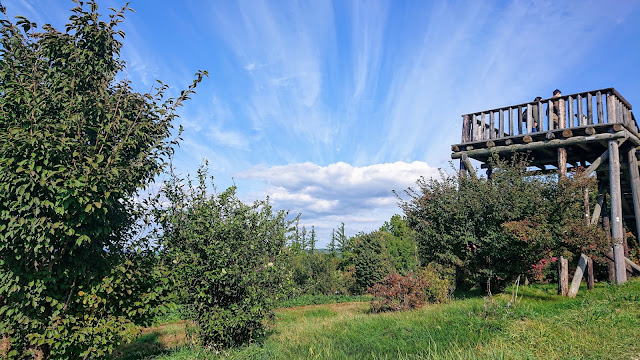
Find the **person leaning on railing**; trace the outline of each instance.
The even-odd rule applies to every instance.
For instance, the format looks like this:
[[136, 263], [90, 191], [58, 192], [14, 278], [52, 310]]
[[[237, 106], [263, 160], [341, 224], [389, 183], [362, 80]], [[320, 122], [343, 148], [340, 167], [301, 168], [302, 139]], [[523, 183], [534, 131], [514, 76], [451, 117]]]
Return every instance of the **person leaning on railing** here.
[[[538, 107], [537, 103], [543, 99], [539, 96], [534, 99], [535, 104], [531, 105], [532, 121], [532, 132], [536, 132], [539, 130], [537, 129], [538, 123]], [[527, 111], [525, 110], [523, 111], [523, 115], [522, 119], [526, 129], [526, 124], [528, 119], [527, 116]]]

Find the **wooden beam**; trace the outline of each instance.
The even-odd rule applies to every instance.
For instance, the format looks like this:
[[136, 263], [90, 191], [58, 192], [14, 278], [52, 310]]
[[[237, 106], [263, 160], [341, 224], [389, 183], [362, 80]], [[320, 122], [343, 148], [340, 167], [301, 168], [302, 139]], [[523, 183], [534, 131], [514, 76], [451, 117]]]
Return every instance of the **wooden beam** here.
[[464, 153], [461, 159], [462, 163], [465, 165], [466, 169], [473, 177], [477, 177], [475, 170], [472, 165], [470, 161], [468, 156], [465, 154]]
[[597, 158], [593, 161], [589, 167], [585, 170], [583, 174], [586, 176], [590, 176], [594, 171], [596, 171], [601, 164], [608, 159], [609, 155], [609, 150], [607, 149]]
[[599, 90], [596, 94], [597, 108], [597, 114], [598, 124], [600, 124], [604, 123], [603, 103], [602, 102], [602, 94]]
[[635, 218], [636, 226], [636, 238], [640, 240], [640, 173], [638, 169], [638, 164], [636, 155], [636, 151], [635, 147], [629, 147], [627, 154], [628, 161], [629, 165], [630, 183], [632, 191], [633, 203], [633, 209]]
[[583, 253], [580, 257], [571, 285], [568, 292], [568, 297], [574, 297], [577, 295], [582, 278], [585, 272], [586, 268], [588, 264], [589, 258]]
[[[612, 133], [607, 133], [597, 134], [590, 136], [577, 136], [567, 139], [557, 139], [546, 141], [540, 141], [517, 145], [507, 146], [497, 146], [491, 149], [473, 149], [466, 152], [468, 156], [472, 157], [476, 156], [489, 155], [493, 152], [504, 153], [510, 153], [514, 151], [519, 151], [523, 152], [545, 148], [549, 148], [566, 147], [583, 143], [608, 141], [613, 139], [616, 140], [628, 136], [628, 132], [623, 131]], [[462, 157], [463, 152], [458, 152], [451, 155], [452, 159], [458, 159]]]
[[604, 199], [603, 195], [599, 193], [597, 197], [597, 202], [595, 206], [594, 207], [593, 212], [591, 218], [590, 224], [593, 225], [597, 224], [597, 222], [600, 217], [603, 204], [603, 199]]
[[622, 198], [620, 182], [620, 167], [618, 141], [614, 140], [609, 140], [609, 161], [611, 208], [611, 227], [613, 243], [613, 249], [615, 272], [616, 283], [621, 284], [625, 283], [627, 279], [626, 270], [624, 260], [623, 235], [624, 237], [622, 206]]
[[625, 264], [629, 265], [631, 268], [635, 270], [639, 273], [640, 273], [640, 266], [636, 264], [632, 261], [629, 259], [625, 257]]

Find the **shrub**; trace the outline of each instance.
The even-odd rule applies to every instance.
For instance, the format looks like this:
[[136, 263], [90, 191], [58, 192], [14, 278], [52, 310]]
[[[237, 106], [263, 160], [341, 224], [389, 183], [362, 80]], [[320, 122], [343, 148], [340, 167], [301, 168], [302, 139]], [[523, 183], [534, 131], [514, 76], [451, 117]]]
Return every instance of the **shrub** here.
[[157, 221], [161, 224], [159, 242], [164, 245], [168, 259], [174, 264], [173, 271], [179, 292], [183, 294], [188, 316], [197, 323], [199, 329], [198, 338], [203, 345], [217, 349], [244, 344], [262, 335], [265, 329], [265, 321], [272, 314], [271, 309], [279, 300], [285, 272], [285, 244], [292, 222], [286, 220], [286, 211], [273, 212], [268, 201], [257, 201], [249, 205], [238, 200], [234, 186], [221, 193], [208, 194], [206, 181], [207, 171], [203, 165], [198, 172], [198, 182], [195, 187], [189, 180], [184, 186], [183, 179], [173, 176], [166, 182], [161, 194], [154, 202]]
[[8, 20], [0, 20], [0, 215], [0, 341], [10, 357], [71, 358], [102, 358], [122, 341], [134, 324], [144, 324], [154, 313], [161, 298], [155, 279], [162, 278], [154, 264], [155, 254], [148, 249], [140, 249], [134, 241], [140, 232], [137, 210], [133, 199], [139, 189], [147, 185], [162, 171], [165, 159], [172, 151], [170, 136], [176, 108], [190, 95], [204, 73], [177, 99], [163, 100], [164, 85], [159, 86], [155, 95], [134, 92], [127, 80], [116, 81], [125, 64], [118, 58], [122, 44], [118, 39], [125, 34], [116, 28], [124, 17], [126, 6], [103, 22], [94, 1], [90, 1], [73, 9], [64, 33], [45, 23], [42, 33], [36, 31], [36, 25], [21, 16], [15, 24]]
[[440, 302], [445, 302], [449, 299], [451, 290], [451, 284], [449, 280], [443, 277], [437, 272], [433, 266], [429, 266], [418, 273], [409, 272], [405, 275], [394, 273], [387, 276], [379, 283], [367, 289], [375, 297], [371, 302], [371, 308], [373, 312], [406, 310], [418, 308], [422, 306], [427, 302], [439, 303]]
[[441, 178], [418, 179], [418, 190], [408, 189], [409, 201], [400, 201], [409, 225], [415, 232], [421, 259], [424, 263], [434, 262], [450, 267], [457, 267], [459, 277], [473, 284], [479, 284], [491, 279], [491, 283], [498, 287], [526, 272], [548, 254], [567, 256], [580, 251], [587, 251], [594, 254], [601, 250], [604, 238], [601, 229], [584, 226], [584, 188], [592, 189], [591, 194], [595, 194], [595, 183], [588, 178], [576, 175], [559, 182], [555, 176], [527, 176], [527, 159], [516, 156], [509, 162], [498, 159], [492, 160], [494, 170], [491, 179], [470, 176], [464, 177], [442, 173]]

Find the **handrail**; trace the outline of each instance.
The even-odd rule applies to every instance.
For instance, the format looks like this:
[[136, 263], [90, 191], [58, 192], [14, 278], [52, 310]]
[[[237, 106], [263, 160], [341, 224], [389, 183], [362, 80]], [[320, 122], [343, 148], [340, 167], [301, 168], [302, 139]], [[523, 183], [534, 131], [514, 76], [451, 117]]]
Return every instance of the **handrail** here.
[[638, 126], [631, 110], [631, 105], [613, 87], [604, 89], [593, 90], [552, 98], [496, 108], [463, 115], [462, 144], [479, 141], [497, 139], [546, 131], [599, 124], [620, 123], [626, 125], [633, 131], [638, 132]]

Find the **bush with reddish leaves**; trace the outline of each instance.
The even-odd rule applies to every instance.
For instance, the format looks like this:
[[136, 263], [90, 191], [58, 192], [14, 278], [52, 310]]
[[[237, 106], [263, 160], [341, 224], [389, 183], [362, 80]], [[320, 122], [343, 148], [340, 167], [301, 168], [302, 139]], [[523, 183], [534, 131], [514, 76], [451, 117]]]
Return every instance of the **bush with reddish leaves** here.
[[417, 274], [410, 272], [403, 276], [397, 273], [389, 274], [382, 281], [367, 289], [375, 297], [371, 302], [371, 308], [372, 312], [394, 311], [414, 309], [422, 306], [427, 302], [443, 302], [448, 300], [451, 288], [449, 280], [441, 277], [433, 268], [429, 267]]

